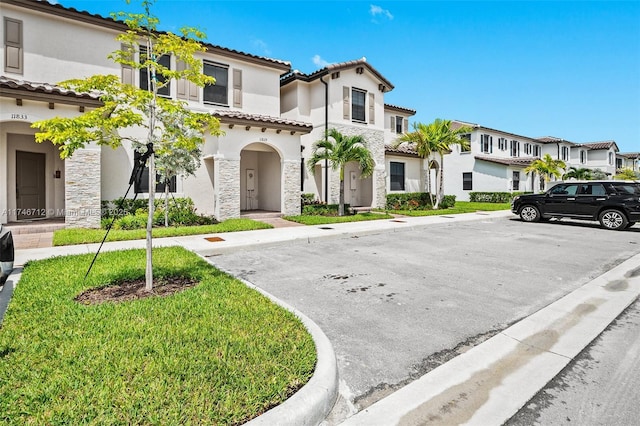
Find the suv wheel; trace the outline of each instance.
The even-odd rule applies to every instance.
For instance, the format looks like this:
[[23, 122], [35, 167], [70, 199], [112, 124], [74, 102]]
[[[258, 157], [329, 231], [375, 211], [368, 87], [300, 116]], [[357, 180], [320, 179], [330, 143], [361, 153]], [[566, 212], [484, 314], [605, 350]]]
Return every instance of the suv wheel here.
[[524, 205], [521, 209], [519, 214], [522, 220], [526, 222], [536, 222], [540, 221], [541, 217], [539, 210], [535, 206], [529, 205]]
[[610, 209], [604, 211], [600, 214], [599, 219], [601, 226], [607, 229], [614, 230], [621, 230], [626, 228], [628, 224], [628, 221], [625, 215], [621, 212], [617, 210]]

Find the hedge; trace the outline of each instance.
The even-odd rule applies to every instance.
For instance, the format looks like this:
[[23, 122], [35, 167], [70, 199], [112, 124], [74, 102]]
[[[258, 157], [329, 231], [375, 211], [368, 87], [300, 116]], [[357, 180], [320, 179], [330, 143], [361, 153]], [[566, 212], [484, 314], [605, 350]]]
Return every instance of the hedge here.
[[[386, 209], [391, 210], [408, 210], [429, 209], [432, 207], [429, 193], [425, 192], [414, 192], [412, 193], [399, 193], [387, 194], [386, 201]], [[455, 195], [445, 195], [438, 208], [447, 208], [455, 206]]]
[[511, 202], [514, 197], [520, 195], [524, 194], [524, 192], [469, 192], [470, 202], [476, 202], [499, 203], [506, 203]]

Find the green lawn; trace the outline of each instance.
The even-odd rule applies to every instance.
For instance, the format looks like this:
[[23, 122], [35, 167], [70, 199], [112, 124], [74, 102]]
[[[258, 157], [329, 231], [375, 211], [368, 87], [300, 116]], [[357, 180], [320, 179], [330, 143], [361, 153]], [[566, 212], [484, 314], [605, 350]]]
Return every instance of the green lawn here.
[[[173, 227], [163, 227], [153, 228], [153, 238], [183, 236], [251, 230], [272, 228], [271, 225], [249, 219], [230, 219], [215, 225]], [[54, 246], [94, 243], [101, 242], [104, 237], [106, 230], [98, 229], [84, 229], [74, 228], [72, 229], [64, 229], [55, 231], [53, 241]], [[108, 237], [106, 241], [118, 241], [146, 239], [146, 229], [126, 230], [112, 230], [109, 233]]]
[[294, 216], [286, 216], [284, 219], [295, 222], [301, 223], [305, 225], [316, 225], [338, 223], [364, 221], [386, 219], [390, 219], [394, 217], [384, 213], [360, 213], [355, 215], [339, 216], [304, 215]]
[[388, 213], [398, 214], [408, 216], [420, 216], [443, 215], [466, 213], [481, 211], [485, 211], [510, 210], [510, 203], [495, 203], [473, 202], [456, 201], [455, 206], [447, 209], [429, 210], [387, 210]]
[[0, 329], [0, 423], [13, 425], [112, 424], [240, 424], [283, 401], [311, 377], [316, 361], [314, 342], [296, 317], [235, 279], [219, 271], [195, 255], [181, 248], [174, 247], [154, 250], [154, 269], [157, 277], [178, 275], [198, 279], [199, 285], [167, 297], [153, 297], [127, 302], [84, 306], [73, 299], [85, 289], [105, 286], [120, 280], [144, 277], [145, 251], [131, 250], [101, 254], [87, 281], [82, 280], [93, 255], [56, 257], [26, 264]]

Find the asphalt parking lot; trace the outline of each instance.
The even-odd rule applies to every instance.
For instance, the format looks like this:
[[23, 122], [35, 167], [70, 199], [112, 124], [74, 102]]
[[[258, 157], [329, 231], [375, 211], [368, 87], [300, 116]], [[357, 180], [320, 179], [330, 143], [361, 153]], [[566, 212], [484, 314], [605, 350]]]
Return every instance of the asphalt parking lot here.
[[282, 244], [227, 253], [210, 258], [217, 266], [262, 288], [300, 310], [317, 323], [331, 340], [337, 356], [343, 400], [332, 419], [337, 421], [354, 411], [360, 410], [462, 351], [536, 311], [632, 256], [640, 252], [640, 225], [623, 232], [606, 231], [591, 223], [565, 221], [530, 224], [519, 221], [513, 217], [429, 225], [419, 229]]

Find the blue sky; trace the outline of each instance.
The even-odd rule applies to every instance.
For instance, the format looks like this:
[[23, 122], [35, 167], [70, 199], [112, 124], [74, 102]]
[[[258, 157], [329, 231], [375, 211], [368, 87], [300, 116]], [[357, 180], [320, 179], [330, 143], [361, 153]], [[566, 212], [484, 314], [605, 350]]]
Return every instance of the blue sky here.
[[[436, 118], [458, 119], [531, 137], [552, 135], [576, 142], [615, 140], [622, 152], [640, 151], [640, 1], [532, 1], [323, 1], [229, 1], [157, 0], [154, 10], [164, 30], [176, 30], [183, 26], [196, 26], [206, 32], [210, 43], [254, 54], [289, 61], [294, 69], [310, 73], [330, 63], [347, 61], [363, 57], [396, 86], [386, 97], [384, 102], [417, 110], [412, 121], [429, 122]], [[59, 4], [107, 16], [109, 12], [134, 10], [123, 1], [59, 0]]]

